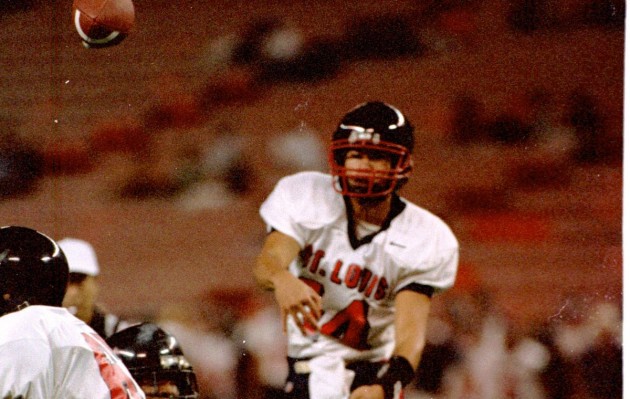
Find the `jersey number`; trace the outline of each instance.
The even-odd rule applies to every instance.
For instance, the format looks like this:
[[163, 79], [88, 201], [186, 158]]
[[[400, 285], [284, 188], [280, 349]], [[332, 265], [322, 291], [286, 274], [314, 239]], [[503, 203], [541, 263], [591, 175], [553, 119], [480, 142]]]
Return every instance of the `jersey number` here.
[[99, 366], [99, 370], [104, 381], [107, 385], [110, 391], [111, 399], [141, 399], [142, 397], [139, 393], [136, 385], [131, 378], [120, 365], [120, 361], [103, 340], [101, 337], [95, 334], [83, 334], [86, 341], [94, 353], [95, 358]]
[[367, 338], [369, 328], [369, 324], [367, 319], [368, 307], [366, 301], [355, 300], [347, 307], [335, 315], [331, 320], [324, 324], [321, 328], [322, 333], [339, 339], [345, 345], [360, 350], [369, 349]]
[[[339, 312], [329, 321], [322, 326], [320, 330], [323, 334], [336, 338], [345, 345], [360, 350], [370, 349], [367, 341], [367, 337], [369, 329], [369, 324], [367, 319], [368, 305], [365, 301], [355, 300], [347, 307]], [[308, 285], [322, 297], [324, 294], [324, 289], [322, 284], [314, 280], [306, 278], [300, 278], [304, 283]]]

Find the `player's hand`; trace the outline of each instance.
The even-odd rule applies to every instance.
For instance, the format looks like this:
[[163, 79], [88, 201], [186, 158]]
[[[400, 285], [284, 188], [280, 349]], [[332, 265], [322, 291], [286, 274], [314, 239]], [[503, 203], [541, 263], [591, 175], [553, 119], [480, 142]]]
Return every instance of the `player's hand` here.
[[283, 330], [286, 334], [286, 323], [288, 316], [292, 317], [296, 324], [300, 329], [303, 335], [307, 335], [307, 327], [318, 329], [317, 322], [321, 315], [321, 297], [310, 287], [287, 271], [274, 277], [274, 292], [276, 300], [280, 308], [283, 322]]
[[350, 395], [350, 399], [384, 399], [385, 395], [382, 385], [370, 385], [368, 386], [361, 386], [354, 390]]

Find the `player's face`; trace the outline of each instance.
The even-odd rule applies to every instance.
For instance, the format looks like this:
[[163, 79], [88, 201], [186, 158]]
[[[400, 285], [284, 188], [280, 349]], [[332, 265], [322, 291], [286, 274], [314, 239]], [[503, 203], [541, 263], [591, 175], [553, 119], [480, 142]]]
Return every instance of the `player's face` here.
[[176, 384], [172, 382], [167, 380], [162, 380], [164, 381], [159, 381], [155, 384], [151, 383], [140, 383], [142, 389], [147, 399], [152, 398], [175, 398], [180, 395], [179, 390]]
[[373, 185], [372, 190], [374, 192], [384, 191], [389, 185], [389, 180], [384, 178], [384, 173], [379, 178], [379, 172], [387, 172], [391, 170], [391, 159], [389, 155], [380, 151], [358, 150], [349, 150], [346, 155], [344, 167], [347, 169], [347, 175], [349, 188], [355, 192], [366, 192], [371, 184]]
[[71, 273], [71, 275], [66, 293], [64, 297], [62, 305], [67, 308], [77, 317], [87, 323], [89, 323], [92, 317], [95, 303], [98, 292], [98, 288], [96, 278], [92, 276], [80, 275]]

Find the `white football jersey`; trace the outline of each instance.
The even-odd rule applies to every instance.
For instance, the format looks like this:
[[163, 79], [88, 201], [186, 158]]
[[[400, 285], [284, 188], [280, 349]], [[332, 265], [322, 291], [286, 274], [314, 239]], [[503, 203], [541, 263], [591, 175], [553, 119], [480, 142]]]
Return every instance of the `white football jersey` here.
[[133, 379], [122, 362], [102, 339], [86, 324], [69, 313], [65, 308], [34, 305], [0, 317], [0, 398], [25, 399], [144, 399], [145, 395]]
[[281, 179], [260, 208], [260, 213], [268, 228], [277, 230], [292, 237], [300, 244], [302, 251], [290, 266], [290, 271], [321, 294], [324, 313], [318, 323], [321, 334], [304, 336], [292, 320], [288, 320], [288, 355], [295, 358], [310, 358], [325, 354], [341, 357], [347, 361], [366, 360], [378, 361], [390, 357], [394, 347], [394, 297], [399, 290], [412, 284], [439, 292], [453, 286], [456, 274], [459, 250], [458, 243], [450, 228], [435, 215], [402, 198], [395, 200], [401, 212], [370, 240], [354, 245], [348, 233], [348, 220], [344, 197], [333, 189], [333, 178], [329, 175], [317, 172], [302, 172]]

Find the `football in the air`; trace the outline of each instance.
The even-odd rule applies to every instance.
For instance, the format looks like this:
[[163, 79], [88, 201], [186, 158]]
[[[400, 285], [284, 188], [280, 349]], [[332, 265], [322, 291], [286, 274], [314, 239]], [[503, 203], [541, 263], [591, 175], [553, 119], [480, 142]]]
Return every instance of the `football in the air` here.
[[76, 30], [86, 48], [99, 48], [115, 46], [123, 41], [131, 31], [135, 21], [135, 12], [132, 0], [73, 0], [73, 19]]

